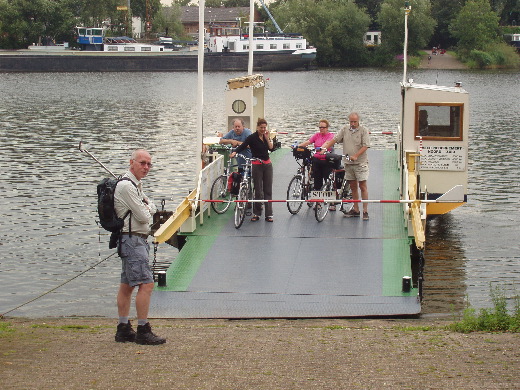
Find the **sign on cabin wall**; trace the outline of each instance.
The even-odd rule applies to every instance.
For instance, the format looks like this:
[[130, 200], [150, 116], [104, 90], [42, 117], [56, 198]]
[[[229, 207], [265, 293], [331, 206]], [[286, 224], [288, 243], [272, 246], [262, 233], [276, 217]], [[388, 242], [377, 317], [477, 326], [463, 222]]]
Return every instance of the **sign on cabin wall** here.
[[426, 146], [422, 149], [420, 161], [420, 169], [423, 170], [457, 171], [464, 171], [466, 168], [466, 148], [461, 146]]

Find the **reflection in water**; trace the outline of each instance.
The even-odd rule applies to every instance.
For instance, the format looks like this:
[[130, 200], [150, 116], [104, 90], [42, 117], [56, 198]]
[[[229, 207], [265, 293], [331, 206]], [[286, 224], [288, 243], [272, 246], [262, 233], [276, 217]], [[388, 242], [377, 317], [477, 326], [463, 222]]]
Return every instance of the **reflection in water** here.
[[[96, 225], [96, 183], [107, 174], [93, 161], [77, 149], [79, 141], [118, 175], [127, 169], [130, 150], [143, 146], [152, 152], [154, 167], [145, 182], [146, 191], [157, 202], [164, 198], [170, 211], [193, 186], [194, 145], [196, 122], [196, 73], [87, 73], [74, 74], [3, 74], [0, 100], [0, 157], [6, 163], [0, 184], [3, 200], [0, 204], [1, 233], [0, 250], [0, 312], [13, 308], [64, 282], [113, 253], [107, 249], [108, 235]], [[520, 223], [518, 177], [520, 164], [517, 111], [519, 96], [518, 73], [414, 70], [409, 76], [420, 82], [452, 85], [454, 80], [462, 80], [470, 95], [471, 134], [469, 164], [469, 204], [430, 222], [427, 234], [424, 312], [447, 313], [461, 308], [467, 294], [472, 305], [489, 306], [489, 282], [509, 285], [520, 282], [520, 260], [517, 242]], [[283, 145], [302, 141], [315, 132], [319, 119], [328, 118], [332, 132], [345, 125], [349, 111], [359, 111], [366, 126], [373, 131], [373, 148], [393, 148], [393, 137], [376, 135], [382, 131], [395, 130], [399, 121], [401, 72], [366, 69], [303, 72], [272, 72], [267, 74], [266, 117], [274, 129], [290, 133], [279, 137]], [[43, 298], [11, 314], [20, 316], [63, 315], [91, 315], [114, 316], [120, 260], [113, 256], [85, 274]], [[222, 72], [205, 78], [204, 118], [206, 136], [224, 127], [224, 89], [227, 80], [238, 74]], [[178, 252], [165, 244], [158, 251], [159, 261], [171, 260]]]
[[428, 221], [427, 228], [424, 275], [424, 295], [422, 313], [446, 313], [447, 307], [455, 313], [464, 308], [466, 295], [465, 281], [466, 277], [464, 251], [461, 245], [460, 227], [450, 213], [436, 217]]

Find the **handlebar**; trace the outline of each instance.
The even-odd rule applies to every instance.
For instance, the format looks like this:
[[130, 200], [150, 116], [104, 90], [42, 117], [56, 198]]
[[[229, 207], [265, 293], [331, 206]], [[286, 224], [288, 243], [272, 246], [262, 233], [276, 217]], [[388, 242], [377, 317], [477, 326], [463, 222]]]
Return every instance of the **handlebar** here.
[[245, 155], [238, 153], [234, 156], [243, 158], [246, 162], [246, 164], [251, 162], [254, 161], [261, 161], [259, 162], [264, 163], [264, 161], [258, 158], [252, 157], [250, 158], [245, 156]]
[[333, 153], [328, 151], [327, 152], [322, 154], [324, 156], [326, 156], [328, 154], [333, 154], [344, 158], [348, 161], [353, 161], [351, 160], [349, 155]]

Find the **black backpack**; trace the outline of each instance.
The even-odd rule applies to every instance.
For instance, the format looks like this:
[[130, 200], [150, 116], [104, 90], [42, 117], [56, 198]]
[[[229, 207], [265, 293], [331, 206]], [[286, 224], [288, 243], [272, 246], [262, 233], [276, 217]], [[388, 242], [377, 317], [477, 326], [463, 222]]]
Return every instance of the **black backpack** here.
[[136, 187], [135, 183], [130, 179], [126, 177], [121, 178], [105, 178], [97, 185], [98, 205], [98, 214], [101, 226], [106, 230], [115, 233], [120, 232], [124, 225], [124, 220], [130, 212], [130, 209], [123, 218], [118, 218], [114, 205], [114, 196], [116, 187], [119, 182], [123, 180], [128, 180]]

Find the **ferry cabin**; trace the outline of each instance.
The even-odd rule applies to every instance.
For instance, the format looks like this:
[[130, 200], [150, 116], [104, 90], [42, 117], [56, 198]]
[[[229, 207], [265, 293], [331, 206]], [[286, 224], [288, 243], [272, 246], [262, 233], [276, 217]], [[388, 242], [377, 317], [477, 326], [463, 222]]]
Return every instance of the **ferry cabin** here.
[[[446, 193], [455, 188], [452, 194], [457, 193], [457, 201], [442, 203], [426, 203], [426, 216], [442, 214], [446, 213], [467, 201], [467, 176], [469, 128], [469, 94], [461, 86], [447, 87], [434, 85], [416, 84], [411, 81], [402, 84], [403, 106], [401, 130], [401, 148], [400, 159], [409, 172], [415, 170], [417, 175], [417, 199], [439, 200]], [[402, 187], [406, 190], [406, 173], [403, 169]]]

